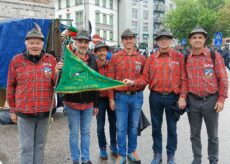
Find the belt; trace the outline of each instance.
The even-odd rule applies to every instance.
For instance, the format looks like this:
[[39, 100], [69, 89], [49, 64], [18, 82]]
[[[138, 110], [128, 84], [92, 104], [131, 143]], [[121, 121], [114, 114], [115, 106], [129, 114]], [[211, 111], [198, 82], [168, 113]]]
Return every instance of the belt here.
[[167, 95], [173, 94], [177, 95], [173, 92], [158, 92], [151, 90], [152, 93], [154, 93], [162, 95]]
[[189, 95], [193, 96], [195, 99], [200, 100], [204, 100], [211, 97], [215, 95], [217, 95], [217, 93], [212, 93], [206, 96], [199, 96], [193, 93], [189, 92]]
[[139, 90], [135, 91], [115, 91], [121, 94], [130, 95], [134, 95], [139, 92], [144, 91], [142, 90]]

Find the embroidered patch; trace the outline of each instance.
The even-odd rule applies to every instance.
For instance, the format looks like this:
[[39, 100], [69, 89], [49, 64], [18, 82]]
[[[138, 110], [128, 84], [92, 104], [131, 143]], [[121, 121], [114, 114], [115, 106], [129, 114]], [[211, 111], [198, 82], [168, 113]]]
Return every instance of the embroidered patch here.
[[177, 61], [171, 61], [171, 64], [179, 65], [179, 62]]
[[52, 69], [49, 67], [44, 67], [43, 69], [45, 74], [47, 78], [50, 78], [52, 73]]
[[204, 71], [205, 75], [206, 78], [210, 79], [213, 75], [214, 70], [210, 68], [206, 68]]
[[141, 70], [141, 62], [137, 62], [136, 60], [135, 64], [135, 68], [137, 72], [140, 72]]

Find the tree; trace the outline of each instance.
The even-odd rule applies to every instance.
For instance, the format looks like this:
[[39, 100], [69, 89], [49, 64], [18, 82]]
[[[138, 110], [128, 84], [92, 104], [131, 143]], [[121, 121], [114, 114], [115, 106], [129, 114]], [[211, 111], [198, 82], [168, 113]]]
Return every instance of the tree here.
[[[181, 40], [183, 38], [187, 38], [187, 37], [190, 32], [196, 25], [200, 25], [201, 26], [208, 32], [209, 36], [209, 42], [211, 41], [215, 32], [220, 31], [224, 33], [225, 35], [226, 31], [230, 28], [226, 28], [222, 26], [230, 22], [225, 13], [230, 10], [225, 4], [224, 0], [174, 0], [174, 1], [176, 5], [176, 9], [169, 11], [166, 15], [164, 20], [164, 24], [165, 26], [170, 28], [175, 37]], [[228, 27], [230, 26], [230, 24], [228, 24]]]

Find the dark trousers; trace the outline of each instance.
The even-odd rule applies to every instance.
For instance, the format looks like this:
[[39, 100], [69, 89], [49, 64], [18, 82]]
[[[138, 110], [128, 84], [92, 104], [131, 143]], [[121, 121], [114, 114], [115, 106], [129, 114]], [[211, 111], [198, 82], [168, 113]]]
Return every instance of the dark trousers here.
[[107, 143], [106, 140], [105, 131], [104, 126], [105, 128], [105, 122], [106, 112], [107, 110], [108, 116], [109, 125], [110, 139], [110, 145], [112, 146], [116, 146], [117, 142], [116, 141], [116, 118], [115, 111], [112, 111], [109, 106], [109, 101], [107, 97], [103, 98], [100, 98], [99, 101], [99, 112], [96, 118], [97, 118], [97, 132], [99, 147], [102, 148], [106, 148]]
[[204, 99], [199, 99], [193, 95], [189, 94], [190, 113], [189, 111], [188, 113], [188, 117], [190, 125], [190, 130], [191, 134], [190, 137], [192, 144], [193, 155], [195, 160], [201, 162], [202, 153], [201, 134], [201, 130], [203, 118], [206, 125], [206, 127], [208, 135], [208, 155], [210, 160], [218, 160], [218, 148], [219, 144], [218, 135], [218, 122], [219, 114], [217, 113], [216, 112], [214, 108], [217, 101], [217, 94], [211, 96]]
[[152, 126], [152, 130], [153, 146], [153, 150], [155, 154], [158, 153], [162, 154], [162, 134], [161, 130], [163, 118], [163, 113], [165, 108], [165, 110], [167, 123], [167, 145], [166, 147], [168, 156], [174, 156], [177, 148], [177, 137], [176, 126], [177, 122], [174, 116], [174, 112], [173, 107], [178, 100], [178, 95], [173, 94], [165, 95], [164, 95], [157, 93], [151, 91], [149, 98], [150, 106], [151, 118]]

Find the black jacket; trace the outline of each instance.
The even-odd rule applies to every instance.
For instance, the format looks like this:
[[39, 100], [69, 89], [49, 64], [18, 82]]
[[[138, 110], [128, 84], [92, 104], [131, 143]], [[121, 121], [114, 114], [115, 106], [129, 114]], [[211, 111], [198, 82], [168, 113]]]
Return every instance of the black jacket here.
[[[83, 103], [87, 103], [94, 102], [94, 108], [98, 108], [98, 104], [99, 92], [97, 91], [85, 91], [87, 92], [82, 92], [74, 94], [64, 94], [64, 101], [70, 102]], [[98, 68], [95, 57], [93, 55], [89, 55], [89, 57], [88, 66], [96, 71], [98, 71]]]

